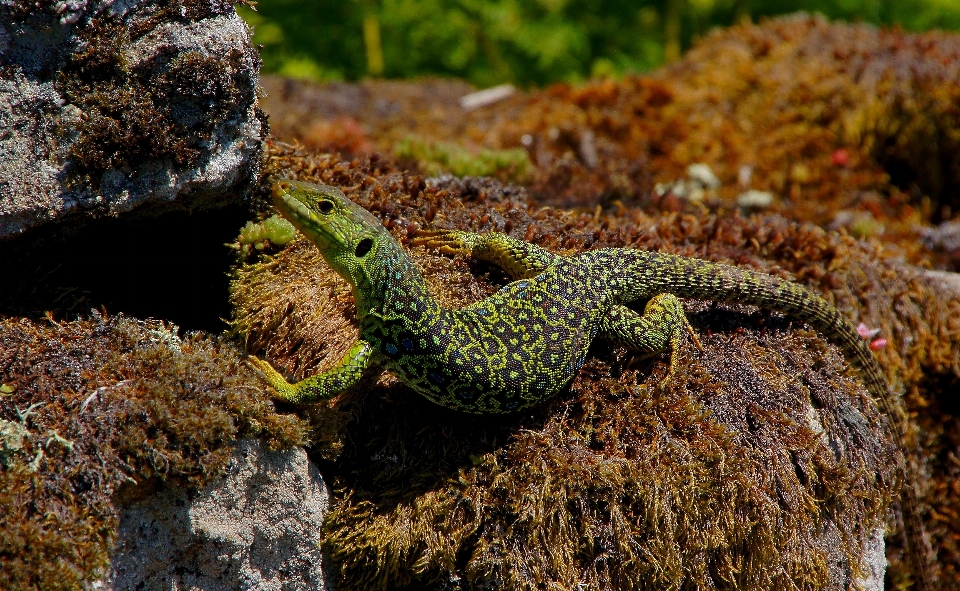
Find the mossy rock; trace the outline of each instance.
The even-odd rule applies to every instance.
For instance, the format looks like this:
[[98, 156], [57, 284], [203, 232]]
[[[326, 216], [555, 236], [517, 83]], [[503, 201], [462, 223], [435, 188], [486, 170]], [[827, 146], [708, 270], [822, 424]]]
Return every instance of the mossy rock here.
[[233, 346], [202, 334], [179, 336], [176, 328], [158, 321], [140, 321], [122, 317], [107, 318], [94, 314], [90, 319], [65, 322], [52, 320], [0, 319], [0, 431], [11, 434], [0, 445], [0, 587], [12, 590], [78, 590], [92, 583], [105, 573], [117, 527], [118, 499], [154, 489], [150, 483], [163, 480], [197, 487], [219, 473], [240, 438], [258, 436], [277, 449], [306, 443], [306, 424], [292, 415], [278, 415], [251, 372], [242, 365], [242, 356]]
[[[616, 200], [657, 209], [736, 211], [740, 194], [751, 188], [776, 196], [765, 207], [791, 219], [867, 233], [897, 245], [913, 260], [950, 264], [950, 258], [933, 254], [916, 240], [916, 226], [955, 219], [960, 211], [960, 84], [960, 34], [952, 31], [906, 32], [899, 28], [885, 29], [862, 23], [829, 22], [821, 16], [801, 13], [715, 30], [698, 41], [680, 60], [644, 75], [594, 80], [579, 85], [557, 84], [542, 90], [520, 92], [491, 106], [465, 112], [456, 100], [471, 90], [454, 81], [367, 81], [355, 85], [331, 84], [317, 87], [305, 82], [273, 78], [264, 81], [269, 91], [264, 103], [278, 138], [341, 151], [395, 150], [406, 136], [417, 136], [424, 146], [454, 142], [464, 151], [524, 149], [529, 155], [531, 171], [521, 179], [542, 204], [591, 207]], [[657, 183], [671, 184], [686, 177], [688, 165], [707, 163], [723, 184], [703, 202], [652, 195]], [[363, 143], [338, 141], [339, 133], [315, 133], [319, 129], [342, 130], [337, 117], [347, 117], [352, 127], [365, 130]]]
[[[325, 523], [328, 551], [340, 562], [343, 588], [572, 588], [582, 583], [596, 589], [685, 588], [842, 588], [864, 573], [863, 547], [882, 525], [899, 483], [894, 470], [899, 449], [883, 436], [882, 419], [836, 349], [800, 324], [756, 309], [688, 301], [686, 307], [705, 350], [687, 345], [679, 351], [682, 372], [666, 383], [666, 357], [638, 363], [628, 352], [600, 340], [568, 391], [528, 412], [502, 417], [475, 417], [436, 407], [389, 376], [371, 377], [336, 400], [304, 410], [323, 429], [315, 440], [336, 500]], [[627, 208], [583, 213], [535, 207], [521, 192], [491, 181], [446, 179], [426, 183], [377, 158], [363, 162], [293, 152], [273, 146], [266, 167], [273, 174], [339, 185], [405, 242], [423, 226], [506, 231], [562, 253], [607, 245], [649, 248], [741, 265], [793, 279], [821, 292], [852, 319], [881, 329], [892, 345], [878, 353], [897, 389], [905, 386], [914, 403], [923, 396], [924, 372], [944, 372], [960, 347], [948, 333], [954, 303], [941, 300], [919, 272], [878, 247], [774, 217], [744, 219], [672, 214], [655, 216]], [[348, 286], [328, 269], [312, 245], [300, 238], [281, 250], [239, 266], [233, 284], [234, 326], [250, 347], [299, 379], [333, 364], [357, 334]], [[459, 306], [494, 292], [505, 279], [496, 269], [413, 249], [411, 253], [442, 302]], [[895, 584], [909, 580], [895, 537], [888, 550]]]

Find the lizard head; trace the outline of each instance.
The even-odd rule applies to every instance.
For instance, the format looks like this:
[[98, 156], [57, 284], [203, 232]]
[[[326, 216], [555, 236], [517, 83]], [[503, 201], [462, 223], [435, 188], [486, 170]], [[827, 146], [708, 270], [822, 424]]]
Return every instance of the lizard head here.
[[283, 216], [287, 219], [316, 245], [327, 262], [335, 271], [356, 286], [369, 278], [370, 265], [386, 251], [401, 247], [373, 215], [347, 198], [340, 189], [330, 186], [284, 179], [274, 181], [272, 193], [275, 205]]

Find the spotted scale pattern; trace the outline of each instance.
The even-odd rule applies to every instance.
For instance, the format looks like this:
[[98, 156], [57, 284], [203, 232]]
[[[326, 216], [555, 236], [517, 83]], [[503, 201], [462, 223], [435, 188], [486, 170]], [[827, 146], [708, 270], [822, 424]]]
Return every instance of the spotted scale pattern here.
[[520, 280], [510, 284], [492, 296], [461, 310], [441, 310], [434, 319], [418, 322], [395, 318], [387, 322], [379, 318], [361, 321], [361, 336], [385, 353], [384, 366], [415, 390], [438, 404], [471, 412], [507, 412], [527, 407], [553, 395], [569, 381], [582, 364], [599, 325], [598, 316], [605, 307], [603, 292], [597, 289], [595, 277], [580, 265], [574, 265], [571, 274], [555, 274], [553, 281]]

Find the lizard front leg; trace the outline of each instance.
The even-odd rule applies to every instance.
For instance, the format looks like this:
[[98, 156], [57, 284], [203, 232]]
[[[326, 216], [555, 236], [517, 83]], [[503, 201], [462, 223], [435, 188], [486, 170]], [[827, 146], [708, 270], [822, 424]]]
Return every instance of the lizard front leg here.
[[561, 257], [531, 243], [511, 237], [502, 233], [479, 234], [470, 232], [449, 230], [419, 231], [413, 241], [414, 245], [423, 245], [443, 253], [470, 257], [495, 264], [506, 272], [514, 279], [525, 279], [534, 277], [559, 260]]
[[373, 346], [365, 340], [358, 340], [346, 353], [334, 367], [327, 371], [304, 379], [292, 385], [266, 361], [253, 356], [247, 357], [247, 364], [274, 389], [277, 398], [293, 404], [309, 404], [333, 397], [357, 383], [365, 370], [373, 365], [372, 361], [374, 352]]
[[682, 343], [683, 333], [687, 332], [692, 338], [696, 346], [702, 350], [700, 342], [686, 318], [681, 301], [673, 294], [660, 294], [650, 299], [646, 305], [642, 315], [622, 305], [613, 306], [601, 319], [600, 332], [615, 342], [642, 353], [645, 357], [655, 355], [667, 350], [671, 350], [670, 365], [670, 377], [678, 370], [676, 352]]

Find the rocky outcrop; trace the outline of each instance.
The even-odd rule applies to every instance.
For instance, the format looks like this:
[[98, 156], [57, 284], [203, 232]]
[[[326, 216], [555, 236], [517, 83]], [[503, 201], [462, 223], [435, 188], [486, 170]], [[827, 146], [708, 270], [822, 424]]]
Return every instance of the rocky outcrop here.
[[197, 493], [170, 487], [128, 505], [121, 511], [119, 533], [104, 589], [141, 591], [177, 589], [212, 591], [320, 591], [331, 588], [327, 583], [320, 548], [323, 518], [328, 506], [328, 492], [322, 479], [301, 448], [283, 452], [272, 452], [255, 439], [241, 442], [222, 475]]
[[41, 9], [22, 1], [0, 6], [0, 241], [55, 220], [82, 219], [137, 210], [159, 212], [175, 208], [192, 209], [225, 203], [255, 179], [260, 167], [261, 139], [266, 133], [265, 119], [258, 107], [256, 92], [260, 59], [251, 45], [249, 29], [229, 3], [213, 1], [181, 4], [158, 1], [81, 1], [52, 3]]

